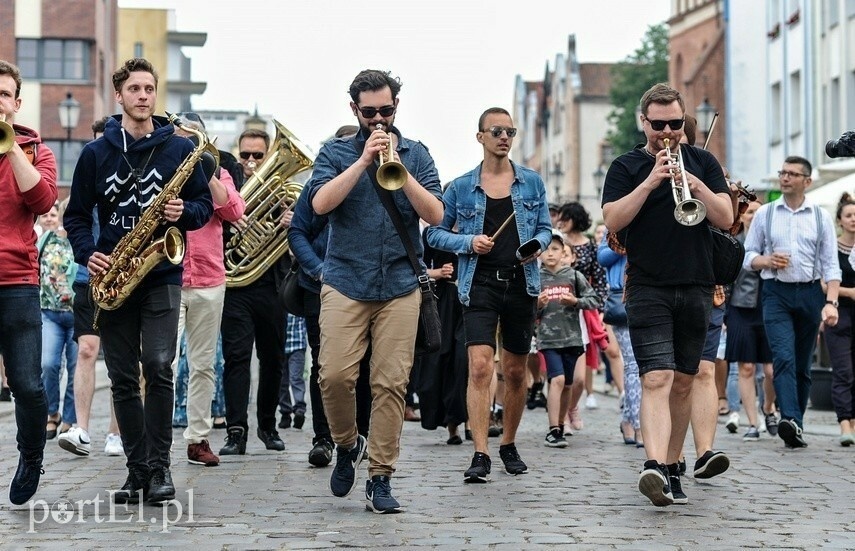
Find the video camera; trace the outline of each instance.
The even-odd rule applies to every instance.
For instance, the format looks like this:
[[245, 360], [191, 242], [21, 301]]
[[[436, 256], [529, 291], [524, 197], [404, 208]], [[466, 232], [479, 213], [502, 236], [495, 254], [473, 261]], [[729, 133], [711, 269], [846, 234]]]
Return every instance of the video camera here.
[[849, 131], [843, 133], [840, 138], [828, 141], [825, 148], [827, 156], [831, 158], [848, 157], [855, 157], [855, 131]]

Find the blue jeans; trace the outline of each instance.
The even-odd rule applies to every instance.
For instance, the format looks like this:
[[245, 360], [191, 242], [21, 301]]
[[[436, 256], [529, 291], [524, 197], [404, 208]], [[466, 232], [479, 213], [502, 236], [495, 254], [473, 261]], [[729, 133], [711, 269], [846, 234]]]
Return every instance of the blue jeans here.
[[[176, 427], [187, 427], [186, 407], [187, 403], [187, 391], [189, 380], [189, 370], [186, 355], [186, 343], [183, 335], [181, 335], [180, 354], [177, 368], [175, 386], [175, 401], [172, 424]], [[223, 370], [222, 337], [218, 336], [217, 347], [214, 366], [215, 370], [215, 384], [214, 395], [212, 399], [211, 412], [211, 417], [225, 417], [225, 406], [223, 390]]]
[[41, 319], [38, 286], [31, 285], [0, 286], [0, 348], [2, 348], [8, 384], [14, 397], [17, 431], [18, 450], [24, 453], [39, 454], [43, 452], [46, 440], [45, 423], [48, 413], [47, 401], [41, 376], [41, 358], [42, 348]]
[[630, 283], [626, 288], [626, 308], [631, 341], [640, 375], [656, 370], [668, 369], [691, 375], [697, 375], [711, 316], [713, 287], [685, 285], [657, 287]]
[[293, 352], [284, 354], [286, 358], [287, 372], [283, 373], [280, 386], [280, 393], [279, 410], [283, 415], [295, 413], [305, 414], [306, 410], [305, 393], [306, 389], [304, 376], [305, 366], [305, 349], [300, 349]]
[[763, 316], [767, 336], [773, 355], [774, 376], [773, 380], [782, 419], [794, 420], [798, 426], [803, 427], [803, 416], [807, 406], [811, 384], [811, 366], [825, 297], [818, 281], [811, 283], [785, 283], [774, 280], [764, 280], [762, 291]]
[[60, 412], [60, 385], [63, 350], [65, 351], [67, 382], [63, 401], [62, 420], [70, 425], [77, 422], [75, 409], [73, 380], [76, 366], [78, 346], [73, 338], [74, 328], [74, 314], [70, 311], [65, 312], [41, 309], [42, 327], [42, 353], [41, 357], [42, 379], [48, 402], [48, 415], [54, 415]]

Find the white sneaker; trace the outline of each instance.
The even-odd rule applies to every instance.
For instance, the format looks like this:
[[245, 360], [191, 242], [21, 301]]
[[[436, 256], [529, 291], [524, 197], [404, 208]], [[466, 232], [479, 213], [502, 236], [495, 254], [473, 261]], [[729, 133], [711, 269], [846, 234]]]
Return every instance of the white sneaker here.
[[730, 414], [725, 425], [730, 433], [736, 433], [739, 427], [740, 419], [738, 412], [734, 412]]
[[58, 445], [63, 449], [79, 456], [89, 456], [91, 449], [91, 440], [86, 430], [76, 426], [63, 433], [58, 436]]
[[592, 394], [588, 394], [585, 401], [585, 408], [588, 409], [594, 409], [598, 408], [598, 404], [595, 395]]
[[109, 456], [119, 456], [124, 455], [123, 444], [120, 435], [113, 433], [109, 433], [105, 439], [105, 444], [104, 453]]

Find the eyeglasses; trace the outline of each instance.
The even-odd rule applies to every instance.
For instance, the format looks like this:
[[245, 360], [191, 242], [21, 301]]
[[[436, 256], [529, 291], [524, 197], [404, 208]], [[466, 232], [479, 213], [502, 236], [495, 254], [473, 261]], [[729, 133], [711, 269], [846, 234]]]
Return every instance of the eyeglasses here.
[[371, 107], [358, 107], [359, 110], [364, 118], [369, 119], [374, 118], [378, 112], [383, 117], [389, 117], [395, 112], [396, 106], [392, 105], [387, 105], [379, 108]]
[[239, 153], [240, 158], [247, 161], [251, 157], [256, 160], [260, 160], [266, 154], [263, 152], [255, 152], [243, 151]]
[[683, 127], [684, 123], [684, 119], [662, 120], [652, 120], [645, 117], [645, 119], [650, 123], [651, 127], [654, 131], [663, 131], [667, 125], [673, 130], [677, 130]]
[[517, 133], [517, 128], [511, 127], [493, 126], [486, 130], [495, 138], [501, 137], [502, 132], [505, 132], [509, 138], [513, 138]]
[[778, 171], [778, 174], [779, 178], [787, 177], [791, 178], [795, 178], [800, 176], [803, 177], [807, 177], [808, 175], [802, 173], [798, 173], [789, 171], [781, 170], [782, 171]]

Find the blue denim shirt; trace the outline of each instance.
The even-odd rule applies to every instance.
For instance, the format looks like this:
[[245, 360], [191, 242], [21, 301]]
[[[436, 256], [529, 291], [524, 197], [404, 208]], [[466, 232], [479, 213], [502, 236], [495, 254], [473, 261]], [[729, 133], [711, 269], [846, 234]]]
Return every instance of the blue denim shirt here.
[[288, 231], [289, 247], [300, 265], [298, 276], [300, 286], [315, 293], [320, 293], [323, 262], [326, 252], [328, 236], [328, 217], [324, 215], [315, 215], [308, 198], [309, 192], [309, 187], [305, 186], [302, 191], [293, 210], [293, 217]]
[[[468, 305], [471, 286], [479, 254], [473, 253], [473, 243], [475, 236], [483, 234], [486, 205], [486, 195], [481, 185], [481, 164], [475, 169], [451, 182], [444, 194], [445, 213], [441, 224], [427, 229], [427, 243], [434, 248], [458, 254], [458, 292], [461, 303]], [[525, 167], [512, 163], [514, 171], [514, 181], [511, 186], [511, 195], [520, 243], [536, 238], [540, 242], [542, 251], [547, 249], [552, 234], [544, 183], [538, 173]], [[540, 292], [540, 276], [537, 262], [530, 262], [524, 268], [527, 292], [531, 296], [538, 296]], [[458, 227], [457, 233], [451, 232], [456, 223]]]
[[[408, 294], [418, 286], [418, 281], [399, 235], [378, 196], [366, 171], [361, 175], [357, 184], [341, 204], [329, 213], [329, 238], [323, 268], [323, 282], [353, 300], [366, 301], [384, 301]], [[338, 176], [357, 161], [359, 156], [353, 142], [358, 139], [363, 146], [366, 138], [361, 132], [353, 138], [333, 139], [322, 147], [315, 161], [312, 177], [307, 184], [310, 204], [319, 188]], [[398, 136], [397, 152], [402, 163], [415, 180], [441, 201], [441, 185], [433, 160], [424, 144], [401, 137], [397, 129], [391, 128]], [[419, 228], [419, 216], [402, 190], [390, 192], [400, 212], [418, 257], [422, 257], [423, 249]]]

